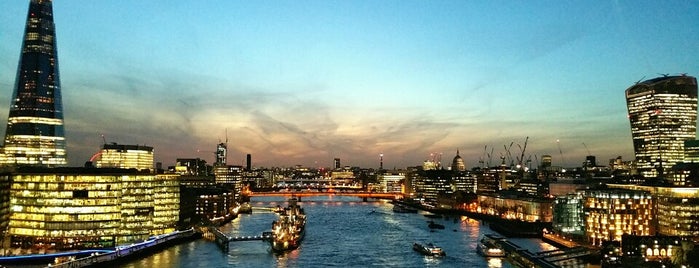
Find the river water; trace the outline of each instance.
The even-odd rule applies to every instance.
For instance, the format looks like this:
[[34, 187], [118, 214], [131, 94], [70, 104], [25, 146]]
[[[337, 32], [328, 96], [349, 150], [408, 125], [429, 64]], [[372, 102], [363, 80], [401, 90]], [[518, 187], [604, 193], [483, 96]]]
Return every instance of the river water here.
[[[453, 219], [434, 219], [438, 223], [443, 224], [446, 229], [431, 231], [427, 226], [430, 219], [425, 217], [423, 212], [416, 214], [400, 214], [392, 212], [392, 205], [384, 201], [363, 202], [355, 197], [321, 196], [322, 197], [305, 198], [299, 203], [307, 215], [306, 233], [305, 238], [298, 249], [282, 254], [271, 253], [268, 242], [255, 241], [231, 242], [229, 251], [223, 251], [212, 241], [202, 239], [173, 246], [146, 257], [125, 263], [123, 267], [139, 268], [172, 267], [439, 267], [514, 267], [504, 259], [482, 257], [475, 252], [476, 246], [481, 234], [493, 232], [478, 221], [465, 218]], [[232, 236], [257, 235], [270, 230], [272, 221], [279, 217], [274, 213], [262, 210], [254, 210], [253, 214], [243, 214], [219, 229]], [[412, 250], [413, 242], [432, 242], [443, 248], [448, 256], [440, 258], [426, 257]], [[509, 239], [532, 252], [554, 249], [553, 247], [536, 239]], [[286, 199], [279, 197], [252, 198], [252, 207], [267, 207], [286, 206]]]

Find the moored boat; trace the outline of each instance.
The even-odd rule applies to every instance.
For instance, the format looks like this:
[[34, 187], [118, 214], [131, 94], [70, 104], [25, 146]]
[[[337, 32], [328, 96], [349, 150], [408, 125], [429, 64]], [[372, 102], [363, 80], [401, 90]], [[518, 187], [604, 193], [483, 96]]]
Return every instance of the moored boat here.
[[418, 211], [417, 209], [409, 207], [405, 205], [399, 204], [394, 204], [393, 208], [393, 212], [398, 213], [417, 213]]
[[504, 250], [498, 245], [498, 242], [504, 240], [505, 238], [495, 234], [485, 234], [479, 242], [477, 246], [477, 252], [482, 255], [488, 257], [503, 257], [506, 255]]
[[289, 206], [281, 212], [279, 220], [273, 222], [272, 227], [273, 239], [271, 239], [271, 247], [274, 252], [281, 252], [291, 250], [298, 248], [305, 235], [305, 230], [306, 216], [302, 208], [297, 204], [298, 200], [293, 197], [289, 201]]
[[429, 218], [440, 218], [443, 216], [436, 214], [425, 214], [422, 216]]
[[423, 245], [419, 243], [414, 243], [413, 245], [413, 249], [418, 252], [424, 255], [437, 257], [446, 256], [446, 254], [443, 250], [442, 248], [437, 246], [432, 243], [429, 243], [425, 245]]
[[428, 227], [431, 229], [445, 229], [445, 226], [441, 224], [436, 223], [433, 221], [429, 221]]

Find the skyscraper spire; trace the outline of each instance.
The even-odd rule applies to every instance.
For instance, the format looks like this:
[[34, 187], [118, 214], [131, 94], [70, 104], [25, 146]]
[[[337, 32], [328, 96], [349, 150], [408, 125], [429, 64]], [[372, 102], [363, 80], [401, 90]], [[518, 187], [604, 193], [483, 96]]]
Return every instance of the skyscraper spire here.
[[51, 0], [31, 0], [30, 2], [22, 47], [5, 136], [3, 152], [0, 162], [7, 164], [34, 165], [47, 166], [66, 165], [64, 126], [55, 32]]

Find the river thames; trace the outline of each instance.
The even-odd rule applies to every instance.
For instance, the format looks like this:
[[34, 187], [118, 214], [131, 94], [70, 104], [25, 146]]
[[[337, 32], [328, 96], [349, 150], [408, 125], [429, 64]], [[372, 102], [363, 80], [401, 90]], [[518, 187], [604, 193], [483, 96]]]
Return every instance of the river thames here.
[[[212, 241], [201, 239], [176, 245], [142, 258], [125, 263], [120, 266], [136, 268], [173, 267], [515, 267], [504, 259], [483, 257], [476, 253], [477, 242], [483, 234], [493, 232], [478, 221], [465, 218], [433, 219], [444, 226], [445, 230], [430, 230], [427, 225], [430, 219], [424, 216], [425, 212], [414, 214], [392, 213], [392, 205], [386, 201], [363, 202], [355, 197], [323, 196], [303, 199], [300, 204], [307, 215], [306, 234], [300, 248], [283, 254], [272, 254], [268, 242], [256, 241], [231, 242], [229, 251], [223, 251]], [[271, 223], [278, 218], [277, 214], [264, 210], [254, 210], [252, 214], [243, 214], [219, 229], [232, 236], [258, 235], [271, 229]], [[426, 257], [412, 250], [413, 242], [432, 242], [443, 248], [448, 256], [442, 258]], [[538, 239], [514, 238], [509, 240], [533, 252], [555, 249]], [[252, 207], [267, 207], [286, 206], [286, 199], [279, 197], [255, 197], [251, 202]]]

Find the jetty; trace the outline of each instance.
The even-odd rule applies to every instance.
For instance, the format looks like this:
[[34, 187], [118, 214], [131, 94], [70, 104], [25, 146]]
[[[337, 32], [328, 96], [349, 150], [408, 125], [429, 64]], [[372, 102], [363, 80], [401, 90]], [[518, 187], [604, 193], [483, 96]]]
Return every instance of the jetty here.
[[222, 250], [227, 251], [229, 248], [229, 243], [239, 241], [271, 241], [274, 237], [273, 232], [264, 232], [260, 235], [240, 236], [229, 236], [220, 231], [219, 229], [213, 226], [208, 227], [208, 229], [214, 236], [214, 241]]

